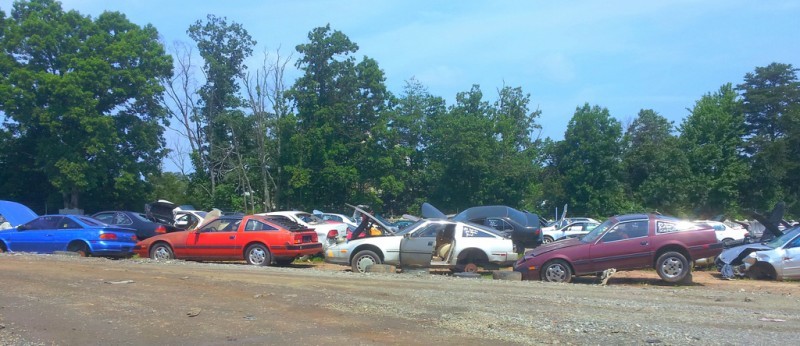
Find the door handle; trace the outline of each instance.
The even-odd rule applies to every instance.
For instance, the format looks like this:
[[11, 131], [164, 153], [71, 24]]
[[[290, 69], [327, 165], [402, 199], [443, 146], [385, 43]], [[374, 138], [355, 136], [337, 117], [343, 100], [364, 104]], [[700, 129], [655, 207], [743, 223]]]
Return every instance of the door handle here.
[[428, 246], [433, 246], [433, 241], [429, 241], [428, 244]]
[[648, 242], [646, 241], [642, 241], [641, 240], [640, 245], [644, 246], [648, 245]]
[[229, 236], [229, 239], [235, 239], [235, 235], [231, 235], [233, 236]]

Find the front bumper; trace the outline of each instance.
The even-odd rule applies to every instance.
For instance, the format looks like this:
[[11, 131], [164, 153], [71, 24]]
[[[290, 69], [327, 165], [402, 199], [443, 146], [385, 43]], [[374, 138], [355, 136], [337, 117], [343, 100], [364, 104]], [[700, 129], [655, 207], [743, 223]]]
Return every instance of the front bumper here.
[[540, 266], [534, 265], [529, 261], [525, 261], [520, 263], [515, 264], [513, 270], [517, 272], [520, 272], [523, 280], [540, 280]]

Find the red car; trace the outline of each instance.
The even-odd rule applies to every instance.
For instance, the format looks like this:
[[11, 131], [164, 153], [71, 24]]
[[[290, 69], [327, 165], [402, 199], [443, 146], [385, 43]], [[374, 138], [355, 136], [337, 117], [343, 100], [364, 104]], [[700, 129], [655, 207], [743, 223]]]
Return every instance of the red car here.
[[207, 222], [196, 230], [177, 232], [154, 236], [136, 244], [133, 251], [141, 257], [147, 257], [157, 260], [179, 259], [198, 260], [244, 260], [253, 265], [270, 265], [274, 262], [280, 265], [287, 265], [300, 256], [317, 254], [323, 249], [315, 231], [293, 222], [285, 218], [253, 215], [246, 216], [223, 216]]
[[514, 266], [514, 270], [522, 273], [523, 279], [556, 282], [570, 282], [573, 276], [599, 273], [608, 269], [627, 270], [650, 267], [655, 269], [661, 278], [668, 282], [675, 283], [687, 280], [693, 260], [716, 256], [721, 252], [723, 244], [718, 242], [714, 229], [706, 225], [701, 225], [661, 215], [632, 214], [613, 217], [604, 222], [583, 237], [558, 241], [540, 246], [526, 253]]

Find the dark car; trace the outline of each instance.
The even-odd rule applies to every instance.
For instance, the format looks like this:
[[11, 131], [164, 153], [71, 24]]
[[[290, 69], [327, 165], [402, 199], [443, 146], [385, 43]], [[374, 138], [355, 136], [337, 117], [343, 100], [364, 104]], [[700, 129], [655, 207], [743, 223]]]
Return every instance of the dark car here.
[[533, 248], [542, 244], [543, 240], [543, 236], [538, 215], [522, 211], [506, 206], [480, 206], [466, 209], [452, 218], [453, 220], [458, 221], [470, 222], [491, 227], [496, 229], [505, 235], [510, 235], [513, 242], [518, 253], [523, 252], [525, 248]]
[[666, 216], [651, 214], [631, 214], [612, 217], [598, 226], [581, 238], [568, 239], [546, 244], [527, 252], [515, 265], [514, 270], [521, 273], [523, 279], [556, 282], [570, 282], [573, 276], [599, 273], [612, 268], [620, 271], [642, 268], [654, 268], [662, 279], [671, 283], [678, 283], [690, 278], [691, 264], [694, 260], [719, 255], [723, 244], [718, 242], [714, 229], [707, 225], [689, 222]]
[[91, 216], [107, 224], [121, 226], [134, 229], [139, 240], [143, 240], [156, 235], [179, 231], [181, 230], [173, 226], [154, 222], [146, 218], [146, 216], [140, 213], [129, 211], [102, 211]]

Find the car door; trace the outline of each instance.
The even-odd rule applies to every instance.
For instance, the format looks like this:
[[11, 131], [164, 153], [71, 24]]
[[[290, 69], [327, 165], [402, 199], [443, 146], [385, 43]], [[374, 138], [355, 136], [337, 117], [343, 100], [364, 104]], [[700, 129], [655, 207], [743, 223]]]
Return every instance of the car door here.
[[784, 248], [784, 253], [782, 257], [783, 265], [783, 274], [784, 278], [796, 279], [800, 278], [800, 236], [796, 236], [792, 241], [788, 242]]
[[402, 266], [415, 267], [429, 267], [433, 257], [436, 244], [436, 237], [439, 232], [443, 232], [446, 227], [444, 224], [432, 222], [427, 225], [411, 233], [405, 235], [401, 241], [400, 246], [400, 262]]
[[219, 219], [211, 222], [203, 226], [203, 228], [197, 230], [188, 235], [185, 252], [185, 256], [189, 258], [206, 259], [232, 259], [241, 258], [240, 244], [238, 244], [237, 233], [238, 225], [241, 220]]
[[23, 225], [11, 236], [9, 247], [12, 251], [23, 252], [36, 252], [45, 253], [54, 251], [53, 242], [54, 233], [58, 224], [64, 216], [52, 215], [46, 215], [33, 220]]
[[47, 234], [50, 239], [48, 246], [51, 250], [49, 251], [66, 251], [69, 243], [73, 240], [80, 239], [81, 237], [81, 233], [85, 228], [69, 217], [63, 217], [58, 223], [56, 228]]
[[590, 248], [590, 255], [592, 266], [592, 271], [597, 272], [612, 268], [621, 269], [630, 269], [650, 266], [650, 253], [652, 250], [652, 245], [649, 239], [649, 220], [632, 220], [620, 222], [613, 226], [594, 244]]

